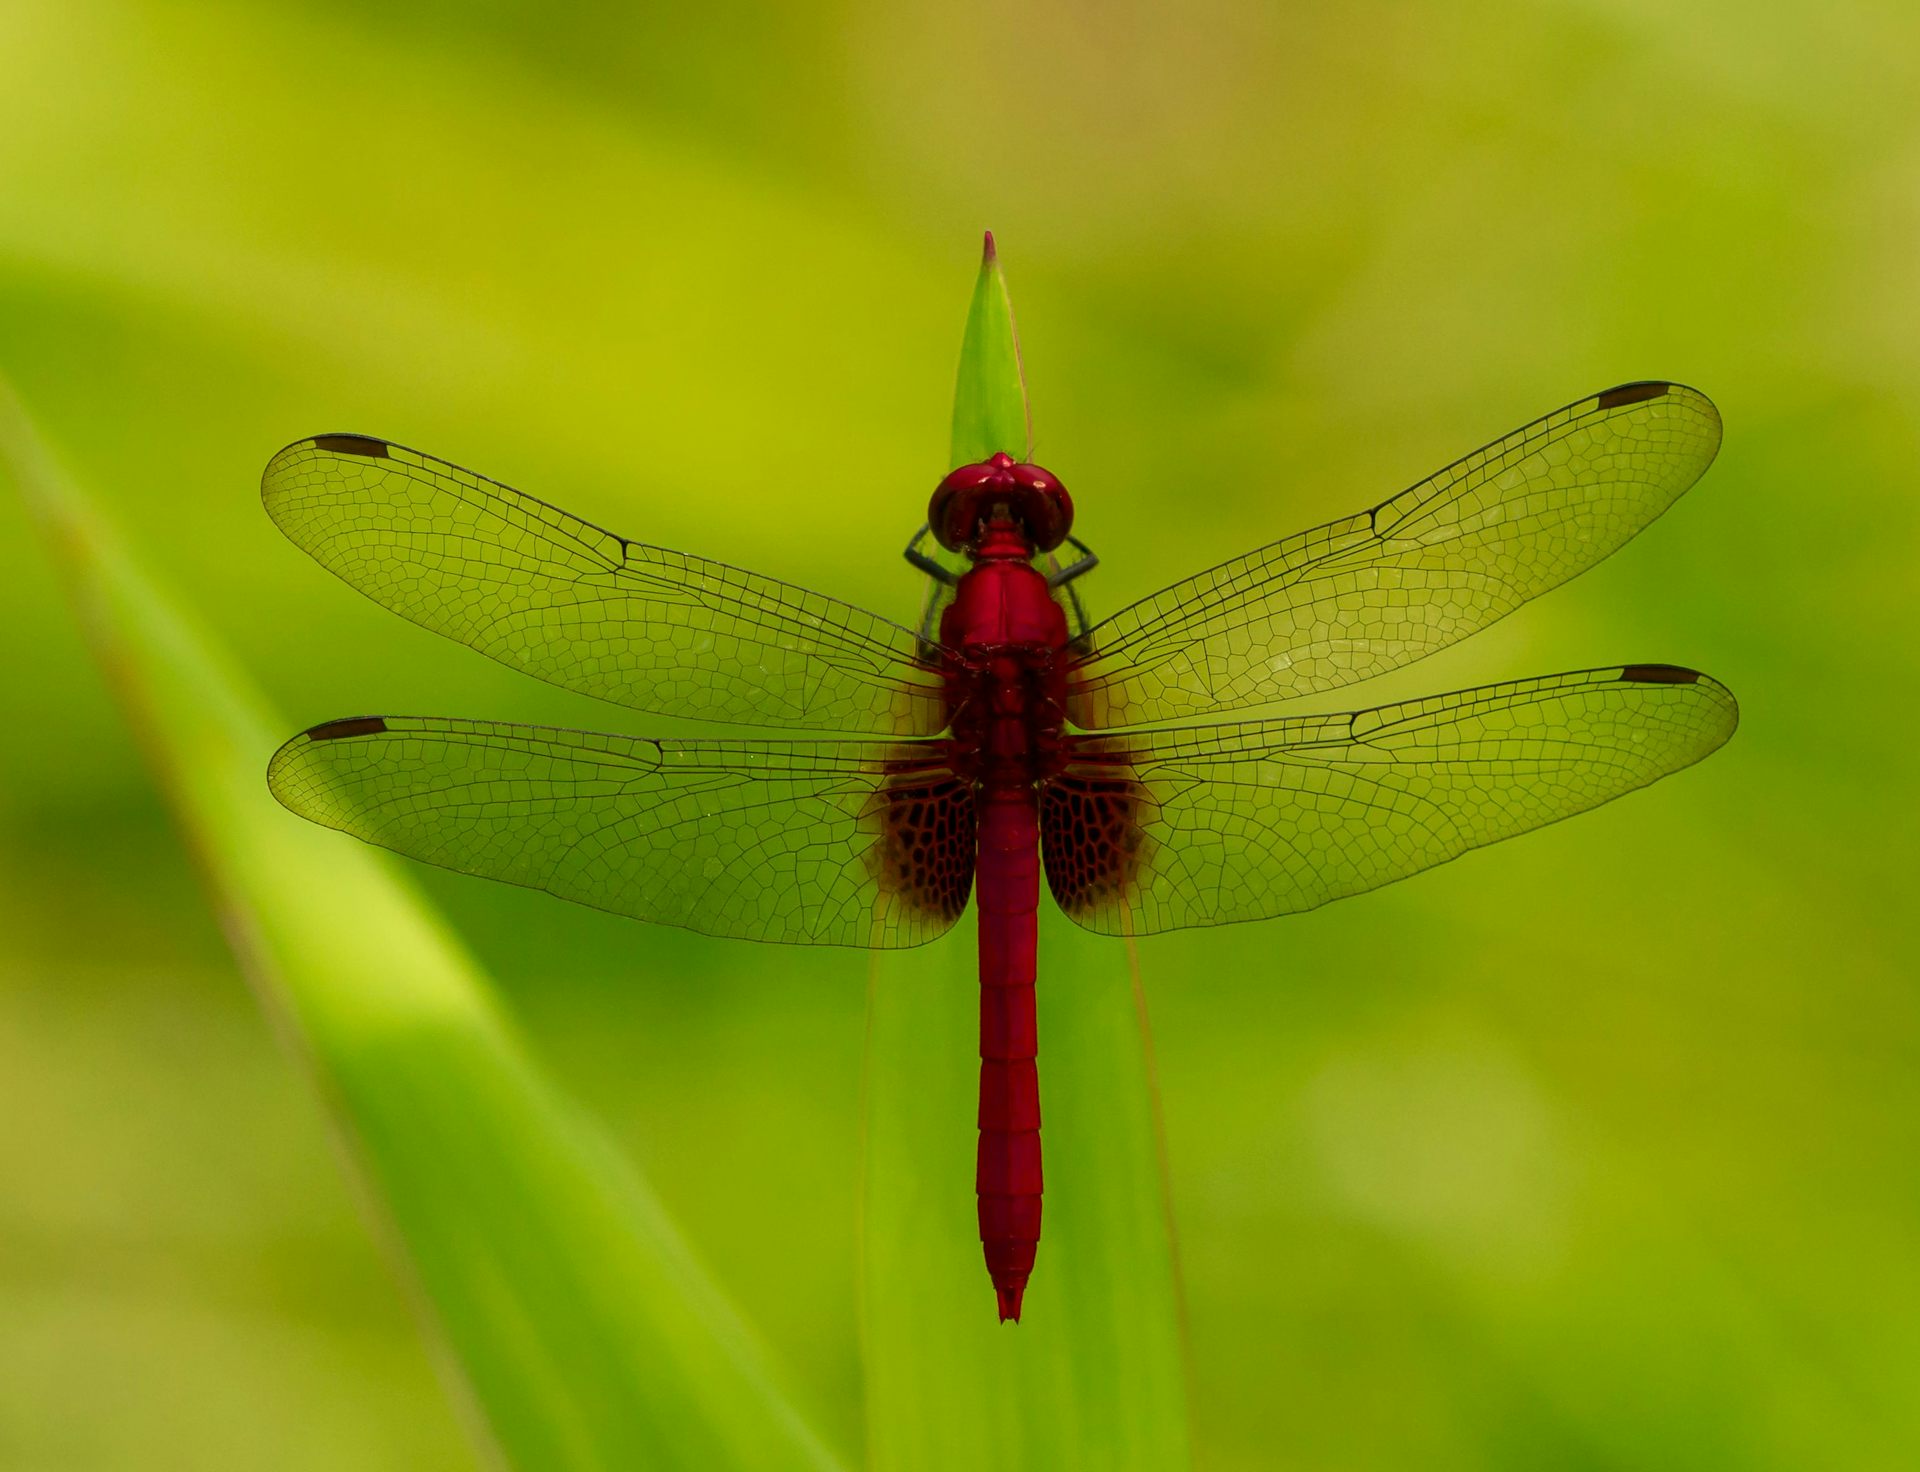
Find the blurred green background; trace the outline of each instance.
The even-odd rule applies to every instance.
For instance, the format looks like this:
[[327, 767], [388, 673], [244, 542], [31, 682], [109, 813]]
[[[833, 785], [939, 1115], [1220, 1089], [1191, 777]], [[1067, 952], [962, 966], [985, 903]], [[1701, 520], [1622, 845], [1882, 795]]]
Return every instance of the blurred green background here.
[[[897, 555], [942, 465], [957, 340], [983, 224], [999, 233], [1021, 316], [1041, 459], [1067, 479], [1102, 563], [1095, 610], [1388, 493], [1562, 401], [1640, 375], [1684, 378], [1717, 398], [1728, 442], [1703, 485], [1618, 559], [1468, 644], [1360, 693], [1373, 700], [1615, 660], [1694, 663], [1740, 694], [1743, 730], [1705, 766], [1600, 812], [1313, 916], [1144, 943], [1188, 1290], [1197, 1453], [1204, 1468], [1908, 1468], [1920, 1463], [1920, 928], [1913, 922], [1920, 608], [1920, 15], [1898, 4], [1408, 4], [890, 5], [201, 4], [0, 3], [0, 363], [72, 467], [298, 724], [372, 710], [668, 729], [522, 679], [380, 612], [282, 542], [257, 506], [259, 467], [295, 435], [352, 428], [419, 444], [644, 539], [729, 559], [906, 617], [920, 589]], [[257, 1015], [18, 505], [0, 504], [0, 1468], [461, 1468], [471, 1457], [332, 1157], [319, 1112]], [[423, 872], [555, 1070], [611, 1123], [844, 1450], [861, 1445], [854, 1244], [864, 961], [848, 953], [771, 950], [630, 924], [506, 888]]]

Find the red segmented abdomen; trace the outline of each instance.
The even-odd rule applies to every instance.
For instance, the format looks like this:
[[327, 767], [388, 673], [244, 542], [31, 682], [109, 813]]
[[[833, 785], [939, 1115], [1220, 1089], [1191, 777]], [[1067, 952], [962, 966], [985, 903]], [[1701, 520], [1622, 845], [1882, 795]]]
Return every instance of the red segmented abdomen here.
[[1018, 1319], [1040, 1232], [1042, 1183], [1037, 1065], [1036, 965], [1039, 864], [1037, 811], [1032, 788], [989, 789], [981, 794], [976, 885], [979, 919], [979, 971], [981, 987], [981, 1062], [977, 1188], [979, 1228], [986, 1262], [996, 1290], [1001, 1320]]

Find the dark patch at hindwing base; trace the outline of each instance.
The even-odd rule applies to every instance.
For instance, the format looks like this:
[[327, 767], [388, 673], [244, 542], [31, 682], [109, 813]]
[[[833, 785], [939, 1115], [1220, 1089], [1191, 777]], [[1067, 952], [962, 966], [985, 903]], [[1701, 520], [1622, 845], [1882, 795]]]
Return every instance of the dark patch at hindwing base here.
[[882, 892], [902, 897], [913, 909], [950, 923], [963, 913], [972, 889], [976, 847], [976, 813], [970, 786], [943, 769], [895, 775], [873, 794], [866, 815], [877, 833], [877, 840], [867, 851], [867, 863]]
[[1157, 805], [1145, 788], [1126, 774], [1123, 758], [1110, 767], [1072, 768], [1043, 787], [1040, 801], [1042, 854], [1050, 890], [1063, 912], [1076, 917], [1123, 905], [1152, 849], [1145, 827]]

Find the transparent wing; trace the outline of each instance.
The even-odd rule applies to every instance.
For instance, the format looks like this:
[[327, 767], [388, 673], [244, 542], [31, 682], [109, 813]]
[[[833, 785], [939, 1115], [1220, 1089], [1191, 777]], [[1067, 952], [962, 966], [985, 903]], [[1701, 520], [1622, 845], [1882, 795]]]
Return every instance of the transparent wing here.
[[358, 590], [398, 614], [540, 679], [637, 709], [721, 721], [897, 735], [933, 734], [945, 724], [938, 669], [920, 663], [920, 644], [913, 632], [845, 603], [708, 560], [626, 540], [506, 486], [402, 446], [358, 435], [325, 435], [294, 442], [272, 458], [263, 475], [262, 495], [268, 513], [293, 542]]
[[1091, 631], [1093, 650], [1070, 680], [1068, 717], [1086, 730], [1147, 723], [1245, 707], [1343, 686], [1412, 662], [1473, 633], [1599, 562], [1655, 519], [1705, 471], [1720, 443], [1720, 420], [1711, 402], [1691, 388], [1665, 382], [1628, 384], [1579, 401], [1503, 438], [1373, 509], [1278, 542], [1182, 582], [1113, 615]]
[[547, 728], [433, 718], [367, 717], [329, 722], [293, 738], [273, 757], [267, 778], [276, 799], [303, 817], [430, 864], [546, 891], [599, 909], [721, 936], [769, 941], [891, 948], [917, 945], [945, 931], [964, 908], [971, 885], [974, 835], [971, 797], [938, 761], [939, 743], [659, 741]]
[[1097, 932], [1136, 934], [1280, 916], [1379, 887], [1487, 845], [1581, 813], [1698, 761], [1727, 741], [1737, 722], [1737, 704], [1725, 687], [1693, 671], [1667, 666], [1629, 666], [1556, 675], [1340, 714], [1078, 738], [1073, 765], [1042, 794], [1043, 851], [1051, 890], [1072, 919]]

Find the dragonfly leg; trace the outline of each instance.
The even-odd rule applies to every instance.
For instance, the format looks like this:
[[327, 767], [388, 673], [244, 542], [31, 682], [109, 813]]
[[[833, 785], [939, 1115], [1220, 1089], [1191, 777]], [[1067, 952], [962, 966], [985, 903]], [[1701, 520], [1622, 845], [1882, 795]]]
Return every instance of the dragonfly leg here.
[[904, 551], [903, 556], [913, 566], [947, 587], [956, 586], [959, 577], [935, 560], [919, 550], [922, 543], [930, 534], [930, 524], [924, 522], [922, 527], [915, 533]]
[[1077, 551], [1082, 554], [1078, 560], [1063, 568], [1057, 568], [1047, 575], [1048, 588], [1055, 589], [1067, 585], [1099, 565], [1099, 560], [1096, 554], [1076, 537], [1069, 535], [1066, 540]]
[[1082, 555], [1073, 563], [1065, 567], [1055, 566], [1046, 579], [1049, 590], [1065, 587], [1071, 607], [1076, 641], [1084, 640], [1091, 626], [1077, 588], [1073, 585], [1076, 580], [1099, 565], [1099, 559], [1095, 553], [1076, 537], [1069, 535], [1066, 542]]

